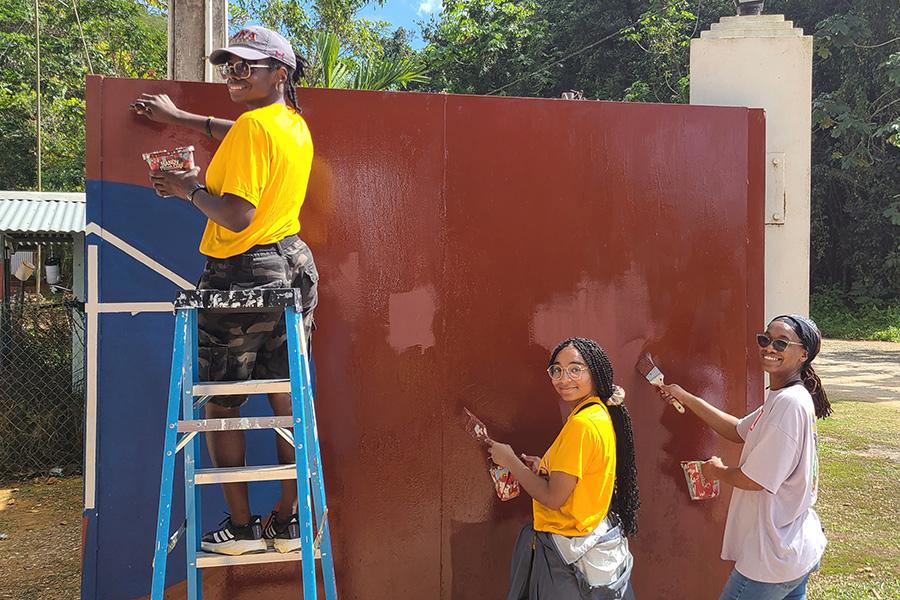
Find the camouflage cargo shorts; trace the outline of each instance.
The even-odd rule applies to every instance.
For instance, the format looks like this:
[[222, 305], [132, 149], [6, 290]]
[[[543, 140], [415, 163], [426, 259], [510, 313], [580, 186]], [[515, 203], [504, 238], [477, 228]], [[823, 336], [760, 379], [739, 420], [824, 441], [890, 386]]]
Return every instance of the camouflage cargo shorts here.
[[[198, 344], [199, 380], [204, 381], [236, 381], [252, 379], [289, 378], [285, 323], [283, 313], [209, 313], [201, 310], [198, 316]], [[305, 331], [308, 340], [314, 327], [313, 312], [317, 303], [318, 273], [309, 247], [295, 235], [275, 244], [254, 247], [242, 254], [224, 259], [208, 258], [197, 289], [238, 290], [269, 288], [298, 288], [301, 292]], [[246, 396], [218, 396], [209, 401], [227, 407], [238, 407], [246, 401]]]

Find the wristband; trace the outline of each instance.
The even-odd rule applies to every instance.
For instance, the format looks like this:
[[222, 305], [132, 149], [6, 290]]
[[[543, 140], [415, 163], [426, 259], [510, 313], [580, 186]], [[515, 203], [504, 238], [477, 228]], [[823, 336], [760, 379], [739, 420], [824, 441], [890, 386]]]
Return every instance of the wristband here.
[[197, 191], [201, 190], [208, 191], [205, 185], [198, 184], [187, 194], [187, 198], [193, 206], [197, 207], [194, 203], [194, 196]]

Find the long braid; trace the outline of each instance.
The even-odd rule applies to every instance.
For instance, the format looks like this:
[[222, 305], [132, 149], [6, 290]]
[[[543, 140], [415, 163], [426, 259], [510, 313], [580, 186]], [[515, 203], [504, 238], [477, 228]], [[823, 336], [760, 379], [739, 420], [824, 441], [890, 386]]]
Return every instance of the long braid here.
[[303, 113], [296, 96], [296, 87], [305, 76], [305, 72], [307, 64], [306, 60], [298, 53], [295, 52], [296, 69], [292, 69], [285, 64], [275, 59], [270, 59], [270, 63], [275, 67], [282, 67], [286, 69], [287, 73], [287, 77], [284, 86], [284, 94], [285, 100], [299, 113]]
[[801, 367], [800, 377], [803, 384], [812, 398], [817, 419], [828, 417], [832, 412], [832, 408], [822, 384], [811, 363], [818, 354], [821, 347], [821, 333], [815, 323], [810, 319], [801, 315], [781, 315], [772, 321], [781, 321], [793, 329], [809, 356]]
[[830, 416], [832, 409], [826, 393], [820, 379], [811, 364], [806, 364], [801, 371], [801, 379], [805, 388], [808, 390], [813, 400], [815, 412], [817, 418], [824, 418]]
[[[637, 512], [640, 507], [640, 503], [634, 447], [634, 437], [630, 415], [623, 404], [607, 407], [616, 435], [616, 479], [610, 508], [621, 520], [624, 535], [629, 536], [637, 533]], [[570, 338], [560, 343], [553, 351], [549, 363], [552, 364], [561, 350], [569, 345], [576, 349], [585, 361], [591, 373], [592, 379], [599, 395], [605, 402], [611, 398], [616, 390], [612, 365], [605, 351], [595, 341], [585, 338]]]

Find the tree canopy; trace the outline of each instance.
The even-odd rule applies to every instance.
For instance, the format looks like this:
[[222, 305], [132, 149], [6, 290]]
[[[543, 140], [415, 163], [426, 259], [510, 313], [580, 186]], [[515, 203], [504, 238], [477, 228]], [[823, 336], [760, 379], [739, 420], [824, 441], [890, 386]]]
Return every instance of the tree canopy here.
[[[411, 45], [411, 32], [380, 21], [357, 17], [361, 8], [384, 0], [230, 0], [232, 31], [252, 21], [283, 32], [312, 61], [306, 85], [550, 97], [575, 89], [590, 99], [653, 102], [688, 102], [690, 40], [722, 16], [735, 14], [730, 0], [444, 0], [442, 12], [420, 25], [425, 47], [416, 52]], [[812, 175], [812, 282], [818, 288], [832, 288], [861, 301], [899, 296], [900, 284], [900, 3], [890, 0], [768, 0], [766, 13], [781, 13], [815, 37]], [[166, 2], [162, 0], [39, 0], [42, 37], [43, 180], [45, 189], [83, 190], [84, 138], [84, 78], [90, 72], [112, 76], [162, 78], [166, 72]], [[0, 189], [35, 188], [36, 67], [33, 0], [0, 0], [0, 150], [7, 159], [0, 166]]]
[[[768, 0], [765, 12], [783, 15], [814, 37], [812, 191], [812, 284], [818, 288], [837, 288], [841, 293], [861, 302], [879, 298], [896, 298], [900, 292], [900, 22], [900, 3], [889, 0]], [[589, 99], [659, 102], [688, 102], [690, 40], [723, 16], [735, 14], [731, 0], [451, 0], [444, 2], [443, 14], [424, 25], [423, 34], [427, 44], [422, 53], [435, 89], [450, 92], [555, 97], [568, 90], [579, 90]]]

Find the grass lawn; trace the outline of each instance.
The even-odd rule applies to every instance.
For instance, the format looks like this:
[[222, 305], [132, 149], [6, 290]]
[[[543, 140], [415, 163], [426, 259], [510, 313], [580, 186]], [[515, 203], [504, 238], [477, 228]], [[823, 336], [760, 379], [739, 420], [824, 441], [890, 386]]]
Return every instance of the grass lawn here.
[[876, 403], [833, 401], [834, 415], [819, 422], [820, 484], [817, 507], [829, 541], [820, 573], [811, 579], [808, 595], [810, 600], [900, 599], [900, 438], [900, 401]]
[[[817, 509], [825, 526], [829, 543], [820, 572], [811, 579], [808, 600], [900, 600], [900, 413], [899, 401], [878, 403], [834, 401], [834, 416], [820, 422], [820, 489]], [[39, 479], [0, 485], [0, 532], [9, 536], [0, 545], [0, 599], [58, 600], [78, 598], [81, 500], [81, 478]]]

